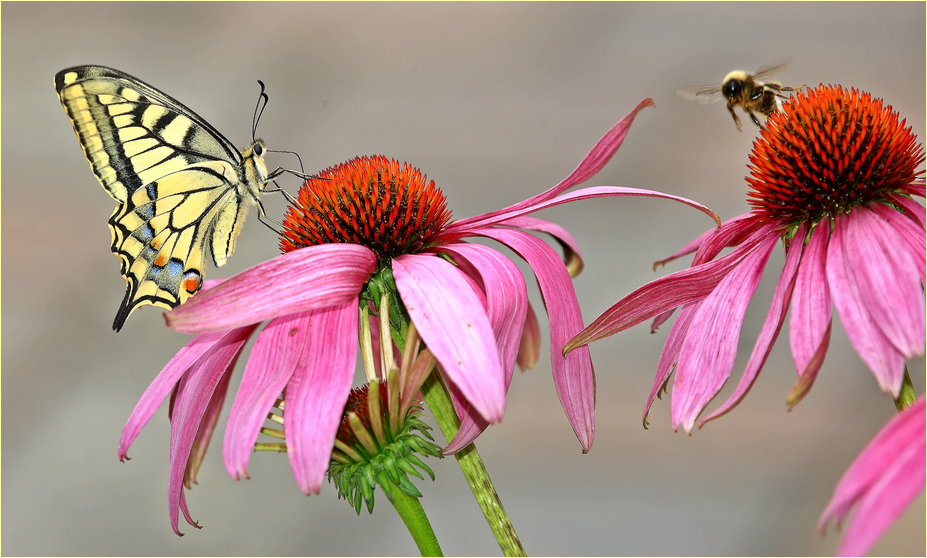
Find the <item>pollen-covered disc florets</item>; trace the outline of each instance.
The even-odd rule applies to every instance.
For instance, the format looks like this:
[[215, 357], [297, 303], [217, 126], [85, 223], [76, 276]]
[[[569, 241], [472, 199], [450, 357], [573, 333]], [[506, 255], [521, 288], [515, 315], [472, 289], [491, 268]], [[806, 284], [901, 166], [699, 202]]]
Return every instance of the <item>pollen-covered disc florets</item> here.
[[848, 91], [839, 86], [820, 86], [814, 89], [796, 94], [770, 117], [760, 137], [754, 143], [748, 180], [752, 190], [749, 194], [751, 206], [767, 218], [791, 227], [807, 221], [813, 222], [850, 211], [855, 207], [885, 200], [886, 195], [904, 190], [923, 172], [915, 170], [925, 160], [923, 147], [916, 142], [916, 137], [891, 107], [855, 89]]
[[285, 252], [312, 245], [332, 243], [353, 243], [369, 247], [382, 262], [402, 254], [418, 252], [434, 244], [440, 233], [451, 218], [443, 193], [417, 169], [382, 156], [356, 158], [321, 172], [306, 182], [299, 192], [298, 203], [288, 208], [284, 221], [284, 231], [280, 243], [281, 249]]

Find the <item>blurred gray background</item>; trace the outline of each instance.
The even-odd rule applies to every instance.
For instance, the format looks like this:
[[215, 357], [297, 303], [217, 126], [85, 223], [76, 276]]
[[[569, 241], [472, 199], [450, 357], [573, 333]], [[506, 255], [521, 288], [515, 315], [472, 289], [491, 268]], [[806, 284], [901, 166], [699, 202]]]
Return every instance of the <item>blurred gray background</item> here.
[[[158, 309], [136, 311], [118, 336], [109, 329], [124, 289], [106, 224], [114, 205], [89, 171], [53, 88], [53, 75], [69, 65], [92, 63], [113, 66], [161, 88], [201, 114], [240, 147], [249, 142], [252, 112], [262, 78], [271, 97], [258, 131], [271, 148], [298, 150], [310, 173], [362, 154], [381, 154], [413, 163], [444, 189], [456, 218], [483, 213], [527, 198], [566, 177], [602, 133], [646, 96], [657, 104], [641, 112], [620, 152], [590, 184], [653, 188], [697, 199], [728, 219], [745, 211], [746, 158], [758, 131], [747, 118], [739, 134], [722, 104], [703, 106], [676, 97], [679, 87], [719, 82], [727, 72], [794, 60], [778, 77], [788, 85], [835, 83], [868, 91], [895, 107], [923, 141], [925, 130], [925, 7], [923, 3], [576, 4], [20, 3], [2, 3], [3, 208], [2, 433], [2, 554], [44, 555], [408, 555], [417, 549], [383, 497], [374, 515], [357, 517], [330, 485], [311, 499], [299, 493], [284, 456], [260, 454], [252, 458], [251, 481], [233, 482], [221, 463], [222, 424], [188, 503], [204, 528], [179, 539], [170, 530], [167, 512], [168, 421], [163, 407], [131, 448], [129, 464], [117, 461], [118, 435], [136, 401], [161, 367], [189, 339], [165, 328]], [[836, 323], [831, 349], [813, 392], [790, 414], [783, 403], [795, 377], [785, 329], [752, 393], [734, 412], [691, 436], [670, 429], [668, 398], [655, 403], [646, 432], [640, 418], [668, 326], [653, 336], [645, 325], [591, 346], [598, 376], [597, 430], [593, 450], [583, 456], [553, 390], [548, 359], [513, 380], [505, 420], [478, 439], [478, 446], [529, 555], [829, 555], [839, 541], [832, 526], [822, 538], [814, 526], [843, 470], [894, 412]], [[541, 213], [572, 231], [584, 250], [587, 268], [575, 283], [587, 323], [632, 289], [659, 276], [650, 265], [711, 226], [707, 216], [675, 203], [640, 197], [571, 204]], [[497, 555], [498, 548], [452, 458], [430, 463], [439, 479], [420, 483], [426, 507], [446, 554]], [[923, 554], [925, 538], [924, 494], [874, 550], [879, 555]], [[229, 265], [207, 275], [224, 278], [277, 254], [276, 238], [252, 216]], [[782, 260], [781, 249], [771, 261], [744, 328], [738, 364], [722, 398], [734, 388], [761, 325]], [[919, 393], [924, 391], [924, 359], [910, 365]], [[268, 210], [279, 217], [284, 209], [279, 196], [268, 197]], [[528, 285], [535, 308], [542, 309], [533, 278]], [[270, 164], [295, 164], [281, 155]]]

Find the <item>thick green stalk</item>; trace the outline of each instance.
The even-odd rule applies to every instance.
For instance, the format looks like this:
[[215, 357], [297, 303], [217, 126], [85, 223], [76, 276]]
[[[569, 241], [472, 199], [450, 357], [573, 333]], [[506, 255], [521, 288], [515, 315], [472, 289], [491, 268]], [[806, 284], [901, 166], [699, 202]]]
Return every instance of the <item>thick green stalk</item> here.
[[[474, 443], [454, 455], [483, 513], [505, 556], [526, 556], [525, 551], [495, 489]], [[431, 373], [421, 389], [425, 400], [446, 440], [451, 441], [459, 428], [459, 421], [447, 390], [436, 373]]]
[[406, 525], [422, 556], [436, 557], [443, 556], [440, 546], [433, 530], [418, 497], [412, 496], [403, 491], [399, 486], [389, 481], [392, 486], [388, 494], [384, 489], [388, 499], [392, 504]]

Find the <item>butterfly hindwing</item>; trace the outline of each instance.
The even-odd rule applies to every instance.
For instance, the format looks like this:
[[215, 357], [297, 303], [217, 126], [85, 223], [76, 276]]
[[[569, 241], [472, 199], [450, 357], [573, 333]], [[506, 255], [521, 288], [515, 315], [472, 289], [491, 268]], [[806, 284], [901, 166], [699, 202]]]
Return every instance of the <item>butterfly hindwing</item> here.
[[147, 303], [170, 309], [183, 303], [202, 287], [207, 249], [218, 267], [224, 264], [234, 250], [235, 242], [249, 206], [255, 202], [266, 181], [262, 144], [258, 141], [242, 153], [203, 119], [176, 100], [133, 77], [116, 70], [95, 66], [83, 66], [60, 71], [55, 78], [56, 88], [90, 166], [104, 188], [119, 204], [109, 221], [112, 238], [112, 250], [119, 258], [128, 288], [113, 325], [117, 332], [134, 309]]

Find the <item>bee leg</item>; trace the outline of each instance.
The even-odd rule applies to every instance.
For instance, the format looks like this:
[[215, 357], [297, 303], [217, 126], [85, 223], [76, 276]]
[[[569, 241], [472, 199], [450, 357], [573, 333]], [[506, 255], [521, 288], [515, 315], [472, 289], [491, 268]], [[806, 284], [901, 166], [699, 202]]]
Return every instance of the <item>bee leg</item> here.
[[759, 128], [764, 129], [765, 129], [764, 125], [760, 122], [754, 112], [750, 111], [749, 110], [749, 114], [752, 120]]
[[795, 87], [784, 86], [778, 89], [781, 91], [798, 91], [806, 87], [806, 83], [801, 86]]
[[728, 109], [731, 114], [736, 126], [738, 130], [742, 132], [741, 124], [739, 118], [735, 112], [734, 107], [733, 105], [729, 103], [728, 105]]

